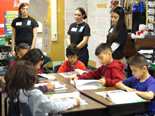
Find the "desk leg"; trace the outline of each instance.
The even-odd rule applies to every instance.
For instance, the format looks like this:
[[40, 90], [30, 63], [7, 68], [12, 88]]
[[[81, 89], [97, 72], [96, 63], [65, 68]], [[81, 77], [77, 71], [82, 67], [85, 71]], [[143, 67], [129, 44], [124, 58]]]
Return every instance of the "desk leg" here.
[[0, 91], [0, 116], [2, 116], [2, 91]]

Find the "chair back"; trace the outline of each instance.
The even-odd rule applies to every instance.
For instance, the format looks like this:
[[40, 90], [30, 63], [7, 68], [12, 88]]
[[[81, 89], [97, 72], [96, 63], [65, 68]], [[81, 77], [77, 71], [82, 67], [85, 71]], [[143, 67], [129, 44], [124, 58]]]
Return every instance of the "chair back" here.
[[58, 68], [62, 65], [57, 65], [54, 67], [54, 71], [52, 72], [57, 73], [57, 71], [60, 69]]
[[18, 102], [12, 103], [14, 102], [9, 101], [9, 107], [10, 113], [9, 111], [9, 116], [32, 116], [29, 106], [25, 103]]

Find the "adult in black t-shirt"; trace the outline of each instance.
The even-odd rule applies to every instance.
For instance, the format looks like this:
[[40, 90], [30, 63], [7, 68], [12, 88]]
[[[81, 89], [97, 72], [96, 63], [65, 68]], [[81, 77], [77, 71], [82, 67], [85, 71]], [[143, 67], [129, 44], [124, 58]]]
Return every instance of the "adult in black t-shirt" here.
[[37, 31], [38, 23], [33, 19], [27, 15], [28, 4], [26, 3], [22, 3], [19, 7], [19, 17], [14, 19], [11, 25], [12, 27], [12, 55], [15, 56], [15, 46], [16, 46], [21, 43], [27, 43], [31, 48], [32, 50], [35, 46], [35, 45], [37, 37]]
[[112, 55], [114, 59], [120, 60], [123, 64], [126, 64], [127, 62], [125, 57], [123, 51], [127, 36], [127, 32], [128, 34], [126, 27], [125, 20], [125, 16], [123, 8], [119, 7], [114, 7], [116, 8], [112, 9], [111, 16], [111, 26], [109, 30], [109, 34], [107, 36], [107, 44], [108, 42], [111, 46], [113, 53]]
[[71, 43], [73, 43], [77, 45], [77, 46], [80, 50], [80, 54], [78, 59], [84, 63], [87, 68], [89, 57], [89, 53], [87, 48], [88, 44], [87, 45], [90, 34], [90, 28], [88, 24], [83, 21], [83, 19], [86, 19], [87, 17], [85, 10], [82, 8], [80, 7], [76, 9], [74, 14], [75, 16], [75, 18], [76, 22], [71, 24], [68, 31], [67, 42], [68, 47]]

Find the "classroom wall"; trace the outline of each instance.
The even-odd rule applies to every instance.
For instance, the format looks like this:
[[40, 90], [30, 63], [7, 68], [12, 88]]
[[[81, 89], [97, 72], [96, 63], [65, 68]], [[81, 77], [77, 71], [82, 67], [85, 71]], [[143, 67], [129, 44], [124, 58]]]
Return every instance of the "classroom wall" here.
[[[56, 41], [50, 41], [50, 53], [47, 53], [48, 56], [52, 58], [52, 61], [64, 61], [65, 59], [64, 46], [65, 30], [65, 26], [64, 11], [65, 13], [64, 8], [64, 0], [57, 0], [57, 15], [58, 21], [57, 19], [58, 23], [57, 21], [58, 26], [57, 30], [58, 34], [57, 32], [58, 36], [57, 34], [58, 40]], [[50, 24], [51, 24], [51, 20], [52, 16], [51, 11], [51, 0], [48, 0], [50, 3], [47, 15], [47, 19]], [[53, 40], [51, 39], [52, 35], [52, 24], [51, 27], [51, 31], [50, 40]], [[51, 62], [48, 66], [48, 67], [52, 67], [52, 63]]]

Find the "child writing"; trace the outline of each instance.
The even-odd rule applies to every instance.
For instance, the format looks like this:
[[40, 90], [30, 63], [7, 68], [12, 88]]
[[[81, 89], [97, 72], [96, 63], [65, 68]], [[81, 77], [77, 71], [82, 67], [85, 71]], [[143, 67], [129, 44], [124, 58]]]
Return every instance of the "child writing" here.
[[20, 43], [17, 47], [16, 49], [17, 57], [13, 62], [11, 62], [10, 66], [11, 66], [18, 60], [26, 54], [29, 50], [29, 45], [25, 43]]
[[73, 43], [67, 47], [66, 51], [66, 55], [68, 58], [69, 59], [62, 64], [61, 65], [57, 73], [68, 72], [74, 71], [76, 69], [80, 69], [86, 71], [87, 71], [87, 69], [85, 65], [80, 61], [78, 60], [79, 54], [79, 48]]
[[6, 72], [5, 77], [5, 92], [10, 100], [10, 101], [15, 102], [15, 100], [19, 99], [20, 102], [28, 104], [29, 107], [31, 112], [32, 116], [47, 116], [49, 112], [50, 113], [57, 113], [61, 111], [63, 111], [78, 105], [80, 104], [80, 102], [79, 98], [70, 99], [70, 100], [62, 102], [55, 102], [54, 100], [50, 99], [49, 99], [39, 90], [34, 88], [34, 86], [37, 80], [37, 71], [35, 67], [31, 62], [27, 61], [18, 61]]
[[148, 65], [147, 61], [144, 56], [140, 54], [137, 54], [133, 56], [129, 62], [130, 67], [132, 71], [133, 76], [129, 78], [127, 78], [127, 79], [117, 83], [116, 86], [117, 88], [122, 89], [128, 91], [128, 92], [133, 91], [140, 96], [145, 99], [150, 100], [149, 104], [148, 105], [148, 111], [147, 115], [151, 116], [155, 115], [155, 79], [149, 74], [148, 69]]
[[98, 57], [99, 61], [102, 65], [102, 66], [95, 70], [84, 74], [75, 76], [76, 77], [71, 77], [71, 79], [101, 79], [98, 81], [101, 85], [106, 86], [115, 86], [116, 83], [124, 79], [124, 74], [123, 70], [124, 64], [123, 64], [119, 61], [112, 58], [112, 51], [111, 47], [107, 44], [105, 43], [100, 44], [98, 47], [97, 47], [95, 51], [95, 55]]
[[[37, 69], [39, 74], [42, 73], [43, 73], [41, 69], [41, 67], [45, 60], [45, 56], [44, 55], [40, 49], [35, 48], [33, 49], [32, 49], [24, 55], [21, 59], [22, 60], [30, 61], [32, 64], [33, 62], [33, 64]], [[54, 85], [50, 83], [49, 83], [46, 85], [37, 87], [43, 92], [45, 92], [49, 90], [49, 89], [52, 90], [55, 88], [55, 85]], [[36, 81], [40, 83], [44, 81], [38, 81], [40, 80]]]

